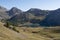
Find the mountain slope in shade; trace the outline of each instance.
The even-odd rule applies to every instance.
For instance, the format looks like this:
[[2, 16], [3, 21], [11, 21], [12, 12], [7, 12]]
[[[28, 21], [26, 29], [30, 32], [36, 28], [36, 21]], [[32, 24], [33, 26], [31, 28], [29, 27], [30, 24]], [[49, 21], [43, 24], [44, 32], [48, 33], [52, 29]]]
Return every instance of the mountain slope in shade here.
[[25, 12], [18, 14], [14, 16], [9, 20], [13, 23], [15, 23], [16, 21], [17, 24], [22, 23], [30, 22], [31, 23], [35, 23], [39, 24], [43, 26], [60, 26], [60, 9], [53, 10], [49, 11], [51, 10], [45, 10], [35, 9], [33, 8]]
[[54, 10], [49, 12], [49, 16], [48, 14], [45, 19], [42, 21], [42, 25], [51, 26], [60, 26], [60, 8], [56, 10]]
[[25, 12], [23, 12], [14, 16], [10, 19], [9, 20], [10, 22], [15, 23], [16, 21], [16, 25], [17, 24], [21, 23], [19, 24], [23, 23], [23, 24], [28, 22], [33, 23], [38, 23], [42, 20], [45, 19], [45, 18], [48, 13], [48, 11], [44, 11], [39, 9], [31, 9]]
[[27, 12], [35, 15], [36, 16], [44, 16], [49, 13], [47, 12], [49, 11], [45, 10], [47, 11], [36, 8], [32, 8], [27, 11]]

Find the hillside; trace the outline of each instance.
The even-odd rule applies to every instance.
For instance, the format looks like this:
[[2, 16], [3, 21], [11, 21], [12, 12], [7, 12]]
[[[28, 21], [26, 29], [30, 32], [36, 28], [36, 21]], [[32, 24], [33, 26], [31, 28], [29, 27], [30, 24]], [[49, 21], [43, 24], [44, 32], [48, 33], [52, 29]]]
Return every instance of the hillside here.
[[0, 40], [20, 40], [19, 35], [18, 37], [18, 33], [14, 32], [14, 31], [7, 28], [2, 25], [4, 24], [0, 22]]
[[45, 19], [42, 21], [42, 25], [44, 25], [48, 26], [46, 25], [51, 26], [60, 26], [60, 8], [49, 12], [49, 16], [48, 14]]
[[[29, 40], [31, 39], [27, 37], [35, 37], [31, 35], [30, 34], [28, 35], [27, 36], [24, 32], [18, 33], [10, 29], [3, 26], [3, 23], [0, 22], [0, 40], [22, 40], [27, 39], [25, 40]], [[35, 39], [35, 38], [31, 38], [34, 39]], [[36, 39], [37, 39], [38, 38], [36, 38]], [[42, 40], [43, 40], [43, 39], [42, 38]]]
[[18, 33], [15, 31], [11, 29], [7, 28], [4, 26], [3, 25], [5, 24], [0, 22], [0, 40], [60, 40], [60, 31], [59, 33], [60, 27], [44, 27], [46, 28], [40, 27], [35, 28], [29, 27], [16, 27], [16, 31], [17, 30], [20, 32]]

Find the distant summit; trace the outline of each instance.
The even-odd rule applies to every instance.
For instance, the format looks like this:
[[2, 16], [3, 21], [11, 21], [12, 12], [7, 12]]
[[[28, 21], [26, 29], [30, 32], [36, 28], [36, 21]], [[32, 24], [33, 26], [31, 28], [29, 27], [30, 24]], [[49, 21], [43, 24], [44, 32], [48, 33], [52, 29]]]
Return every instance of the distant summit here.
[[28, 24], [26, 23], [35, 24], [39, 24], [41, 26], [60, 26], [60, 8], [59, 8], [55, 10], [43, 10], [35, 8], [32, 8], [26, 11], [25, 12], [15, 7], [13, 7], [9, 10], [8, 10], [5, 8], [1, 6], [0, 7], [0, 20], [4, 19], [5, 20], [9, 19], [7, 20], [14, 24], [16, 23], [19, 24], [26, 24], [24, 23]]
[[22, 13], [22, 10], [19, 9], [15, 7], [13, 7], [13, 9], [12, 7], [10, 11], [9, 9], [9, 15], [12, 16], [16, 14]]
[[6, 13], [7, 9], [1, 6], [0, 7], [0, 21], [1, 19], [5, 19], [9, 18], [8, 14], [7, 11]]
[[4, 7], [0, 6], [0, 11], [6, 11], [8, 10]]
[[44, 15], [48, 12], [47, 11], [35, 8], [32, 8], [27, 11], [28, 12], [35, 15], [35, 16], [39, 16]]

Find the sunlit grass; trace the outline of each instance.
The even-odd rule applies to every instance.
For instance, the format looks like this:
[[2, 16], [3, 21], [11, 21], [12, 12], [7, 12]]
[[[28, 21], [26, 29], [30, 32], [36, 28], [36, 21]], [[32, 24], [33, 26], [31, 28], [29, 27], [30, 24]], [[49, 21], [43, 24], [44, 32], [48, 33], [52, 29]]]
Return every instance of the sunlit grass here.
[[[48, 40], [57, 39], [55, 40], [60, 39], [60, 33], [54, 33], [51, 27], [51, 30], [50, 28], [38, 27], [33, 28], [31, 27], [15, 27], [16, 30], [20, 32], [18, 33], [15, 31], [11, 29], [7, 28], [2, 25], [4, 24], [0, 22], [0, 40]], [[54, 29], [55, 29], [55, 28], [54, 27]]]

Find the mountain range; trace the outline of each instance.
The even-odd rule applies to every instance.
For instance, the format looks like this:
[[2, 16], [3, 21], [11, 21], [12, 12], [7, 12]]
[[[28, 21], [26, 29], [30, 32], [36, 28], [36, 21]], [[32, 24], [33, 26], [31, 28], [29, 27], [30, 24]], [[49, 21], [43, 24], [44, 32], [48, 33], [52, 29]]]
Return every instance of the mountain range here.
[[25, 25], [35, 26], [33, 25], [38, 26], [60, 26], [60, 8], [59, 8], [55, 10], [43, 10], [36, 8], [32, 8], [27, 11], [23, 11], [15, 7], [13, 7], [9, 10], [1, 6], [0, 7], [0, 20], [3, 20], [1, 19], [6, 20], [7, 20], [12, 23], [16, 25], [21, 25], [19, 24], [27, 26]]

